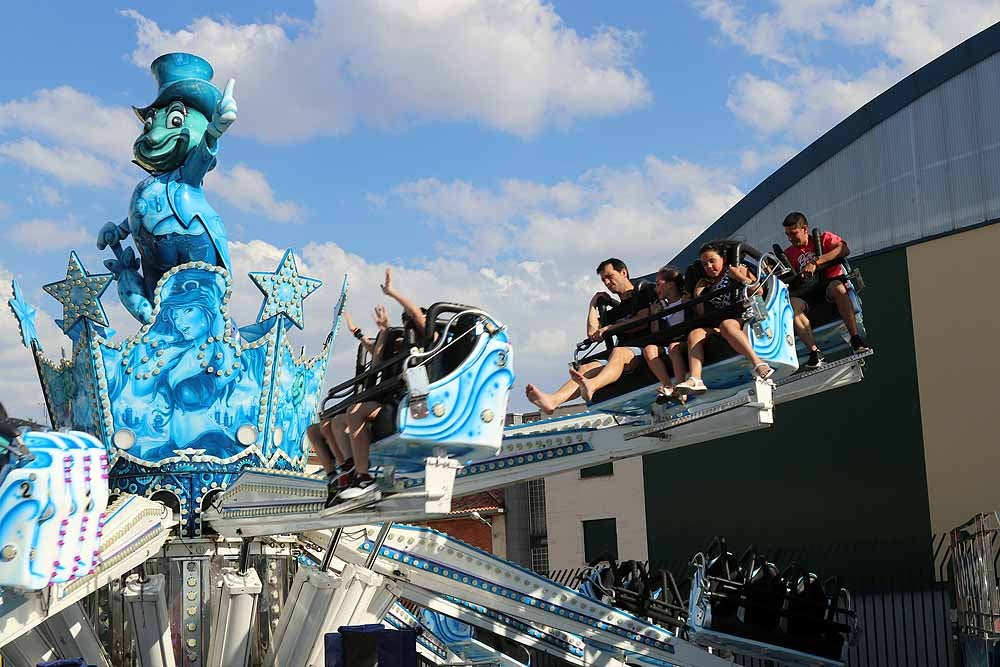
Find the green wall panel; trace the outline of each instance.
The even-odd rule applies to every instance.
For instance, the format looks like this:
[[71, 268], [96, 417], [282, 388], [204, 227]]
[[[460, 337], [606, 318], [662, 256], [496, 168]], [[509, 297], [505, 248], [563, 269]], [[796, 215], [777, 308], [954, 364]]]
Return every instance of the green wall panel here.
[[862, 294], [866, 326], [877, 354], [868, 360], [864, 382], [777, 407], [774, 425], [768, 429], [644, 457], [645, 496], [650, 560], [661, 563], [681, 563], [703, 548], [714, 535], [725, 535], [734, 552], [753, 542], [773, 554], [780, 546], [786, 553], [805, 553], [804, 559], [834, 562], [844, 574], [894, 569], [902, 563], [922, 571], [929, 567], [930, 525], [905, 250], [898, 250], [858, 261], [868, 287]]

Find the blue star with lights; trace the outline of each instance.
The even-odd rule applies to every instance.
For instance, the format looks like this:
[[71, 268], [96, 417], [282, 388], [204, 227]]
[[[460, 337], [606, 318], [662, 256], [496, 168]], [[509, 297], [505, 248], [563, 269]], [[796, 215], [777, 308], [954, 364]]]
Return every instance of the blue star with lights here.
[[42, 349], [38, 336], [35, 321], [36, 309], [24, 300], [22, 290], [16, 281], [12, 281], [13, 297], [7, 302], [17, 321], [25, 348], [31, 348], [33, 342], [37, 345], [38, 349]]
[[301, 330], [304, 326], [302, 301], [322, 285], [322, 280], [299, 276], [294, 255], [289, 248], [284, 254], [275, 272], [250, 272], [249, 276], [266, 297], [257, 318], [258, 322], [283, 314]]
[[64, 332], [69, 332], [79, 319], [85, 319], [102, 326], [110, 325], [100, 299], [112, 280], [112, 274], [88, 274], [75, 251], [71, 251], [65, 280], [44, 285], [43, 289], [60, 302], [63, 307], [63, 319], [61, 325]]

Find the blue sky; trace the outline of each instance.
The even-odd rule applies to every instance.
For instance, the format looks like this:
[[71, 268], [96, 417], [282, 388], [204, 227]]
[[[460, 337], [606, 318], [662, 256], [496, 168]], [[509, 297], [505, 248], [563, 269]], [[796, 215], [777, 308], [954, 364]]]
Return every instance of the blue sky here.
[[[638, 273], [654, 270], [784, 161], [886, 87], [1000, 18], [1000, 9], [992, 0], [919, 1], [781, 0], [741, 3], [719, 0], [611, 3], [592, 0], [544, 4], [534, 0], [336, 1], [269, 3], [254, 1], [198, 3], [181, 0], [170, 3], [66, 3], [56, 19], [47, 3], [20, 3], [7, 9], [0, 51], [7, 63], [0, 108], [0, 279], [17, 278], [45, 321], [60, 313], [40, 285], [63, 278], [71, 247], [93, 273], [102, 265], [92, 239], [104, 221], [123, 219], [131, 189], [143, 174], [128, 161], [139, 126], [128, 107], [150, 103], [156, 93], [147, 65], [159, 53], [183, 49], [206, 57], [215, 67], [217, 85], [234, 76], [240, 117], [222, 141], [218, 168], [205, 183], [208, 196], [227, 222], [236, 276], [235, 312], [240, 324], [252, 321], [260, 301], [245, 272], [274, 268], [284, 247], [296, 249], [302, 272], [327, 280], [326, 288], [308, 299], [302, 344], [317, 349], [342, 275], [353, 277], [352, 309], [361, 323], [380, 298], [378, 281], [385, 266], [395, 266], [401, 286], [422, 302], [446, 299], [485, 305], [510, 324], [517, 349], [518, 384], [513, 408], [523, 409], [522, 384], [561, 382], [573, 342], [582, 337], [586, 301], [598, 286], [592, 266], [608, 255], [622, 256]], [[29, 355], [17, 345], [15, 326], [5, 311], [0, 316], [0, 398], [13, 410], [38, 415], [40, 400]], [[103, 300], [114, 325], [123, 335], [135, 329], [111, 290]], [[329, 380], [345, 375], [353, 352], [342, 339]], [[40, 324], [51, 356], [67, 343], [52, 325]]]

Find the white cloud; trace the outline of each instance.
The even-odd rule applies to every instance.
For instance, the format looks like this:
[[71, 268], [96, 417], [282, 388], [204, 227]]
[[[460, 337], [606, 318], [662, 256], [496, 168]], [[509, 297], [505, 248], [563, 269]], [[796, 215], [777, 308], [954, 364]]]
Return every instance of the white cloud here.
[[55, 178], [64, 185], [77, 185], [101, 187], [109, 187], [122, 182], [127, 178], [110, 164], [88, 152], [74, 147], [60, 147], [46, 146], [33, 139], [26, 139], [0, 144], [0, 155], [15, 161], [22, 165], [45, 173]]
[[717, 23], [721, 32], [732, 42], [744, 48], [748, 53], [791, 66], [796, 62], [795, 55], [787, 52], [787, 45], [782, 43], [781, 34], [782, 27], [772, 14], [764, 13], [754, 18], [744, 18], [742, 9], [739, 5], [729, 0], [692, 0], [693, 4], [703, 16]]
[[131, 159], [132, 144], [141, 131], [141, 124], [131, 110], [126, 107], [109, 106], [92, 96], [68, 86], [64, 85], [51, 89], [38, 90], [31, 99], [15, 100], [0, 104], [0, 130], [16, 130], [33, 135], [43, 135], [52, 139], [58, 144], [75, 146], [119, 163], [128, 163]]
[[[956, 0], [952, 2], [927, 2], [923, 0], [876, 0], [872, 3], [847, 0], [772, 0], [772, 10], [752, 14], [731, 0], [692, 0], [696, 9], [719, 26], [720, 31], [728, 40], [776, 67], [769, 77], [746, 73], [736, 79], [726, 105], [743, 121], [764, 135], [783, 134], [800, 145], [808, 143], [898, 81], [951, 48], [1000, 20], [1000, 5], [993, 0]], [[861, 71], [852, 72], [820, 65], [820, 48], [831, 44], [841, 48], [867, 47], [875, 54], [877, 63]]]
[[762, 79], [751, 74], [745, 74], [738, 79], [732, 92], [727, 101], [727, 105], [736, 116], [761, 132], [772, 133], [780, 131], [788, 127], [793, 118], [793, 106], [795, 102], [795, 93], [790, 87], [772, 80]]
[[588, 267], [611, 255], [622, 256], [638, 272], [653, 271], [684, 247], [691, 239], [743, 196], [730, 174], [679, 159], [665, 161], [651, 155], [636, 168], [598, 168], [587, 171], [572, 182], [564, 181], [552, 186], [528, 181], [501, 181], [496, 189], [479, 188], [463, 181], [442, 182], [436, 179], [422, 179], [397, 186], [392, 193], [395, 200], [426, 215], [449, 231], [448, 253], [488, 264], [497, 258], [521, 261], [520, 271], [531, 274], [540, 258], [573, 267]]
[[374, 209], [379, 210], [385, 209], [387, 202], [385, 196], [376, 194], [376, 193], [367, 192], [365, 195], [365, 199]]
[[759, 149], [745, 149], [740, 156], [740, 168], [745, 173], [751, 174], [765, 169], [769, 171], [783, 164], [793, 157], [797, 152], [796, 148], [786, 145], [771, 147], [763, 147]]
[[66, 202], [60, 191], [53, 187], [46, 185], [40, 185], [35, 188], [35, 194], [28, 197], [29, 203], [35, 203], [40, 202], [50, 206], [60, 206]]
[[[507, 324], [515, 345], [516, 386], [512, 408], [529, 409], [523, 394], [524, 383], [559, 384], [567, 379], [566, 364], [572, 357], [572, 344], [583, 338], [587, 299], [600, 286], [591, 269], [574, 264], [568, 268], [553, 262], [503, 262], [486, 270], [473, 261], [440, 258], [426, 261], [394, 262], [393, 281], [405, 293], [424, 306], [440, 299], [482, 306]], [[357, 324], [367, 331], [374, 330], [370, 314], [376, 304], [387, 304], [395, 321], [401, 310], [381, 293], [379, 286], [384, 280], [385, 264], [371, 262], [333, 243], [311, 243], [297, 253], [299, 273], [324, 280], [324, 287], [305, 300], [306, 330], [296, 333], [298, 344], [305, 344], [308, 352], [316, 353], [326, 336], [344, 272], [350, 275], [349, 311]], [[242, 326], [255, 320], [262, 299], [245, 274], [252, 270], [273, 270], [284, 250], [257, 239], [248, 243], [229, 243], [236, 277], [231, 311]], [[341, 336], [337, 341], [327, 383], [331, 385], [353, 376], [356, 342], [348, 336]]]
[[[132, 145], [141, 129], [134, 115], [127, 107], [107, 106], [94, 97], [66, 86], [38, 91], [33, 98], [0, 104], [0, 130], [21, 132], [27, 136], [0, 145], [0, 155], [53, 177], [62, 185], [131, 188], [141, 177], [129, 163], [132, 157]], [[239, 210], [280, 222], [300, 221], [305, 212], [299, 204], [278, 198], [264, 173], [238, 163], [232, 170], [221, 169], [211, 172], [207, 178], [218, 195]], [[48, 205], [57, 205], [64, 202], [60, 192], [50, 185], [44, 184], [38, 187], [38, 197]], [[56, 144], [46, 146], [35, 139], [34, 135], [44, 135]], [[78, 118], [80, 123], [67, 123], [66, 118]]]
[[4, 232], [3, 237], [10, 242], [35, 252], [40, 252], [64, 249], [94, 240], [95, 236], [78, 223], [71, 215], [68, 219], [60, 220], [35, 218], [12, 225]]
[[907, 71], [915, 70], [965, 40], [1000, 20], [1000, 6], [993, 0], [950, 0], [946, 2], [930, 2], [918, 0], [877, 0], [872, 4], [853, 4], [828, 16], [821, 15], [840, 39], [848, 43], [874, 45], [892, 58], [900, 62]]
[[276, 198], [272, 187], [264, 174], [243, 164], [238, 164], [230, 170], [215, 170], [206, 175], [206, 186], [212, 188], [214, 193], [241, 211], [256, 214], [278, 222], [301, 222], [305, 214], [301, 206], [291, 201], [281, 201]]
[[176, 33], [163, 29], [153, 20], [132, 9], [123, 13], [137, 21], [137, 46], [131, 58], [143, 68], [161, 53], [180, 50], [195, 51], [213, 63], [218, 81], [237, 78], [236, 97], [241, 106], [241, 118], [232, 130], [270, 142], [300, 141], [315, 136], [345, 133], [361, 120], [378, 125], [392, 125], [413, 120], [469, 120], [521, 136], [532, 136], [548, 125], [564, 126], [578, 119], [607, 116], [643, 105], [652, 97], [644, 78], [630, 63], [639, 38], [635, 33], [604, 27], [585, 37], [565, 25], [552, 6], [533, 0], [481, 3], [459, 0], [416, 3], [400, 0], [359, 3], [340, 0], [319, 0], [311, 21], [239, 24], [202, 17]]
[[[46, 423], [47, 419], [44, 401], [31, 352], [23, 346], [17, 323], [7, 304], [12, 295], [11, 282], [14, 275], [0, 265], [0, 400], [10, 415]], [[60, 347], [70, 348], [70, 341], [58, 329], [51, 318], [39, 310], [36, 324], [43, 347], [49, 357], [58, 359]], [[28, 288], [26, 299], [37, 307], [39, 298], [46, 296], [39, 288], [32, 293], [29, 286], [22, 284], [22, 288]]]
[[801, 67], [794, 73], [779, 80], [762, 79], [750, 74], [743, 75], [737, 82], [727, 101], [727, 106], [744, 122], [765, 135], [785, 133], [791, 139], [802, 144], [807, 143], [835, 125], [906, 75], [901, 69], [879, 66], [854, 77], [823, 68]]

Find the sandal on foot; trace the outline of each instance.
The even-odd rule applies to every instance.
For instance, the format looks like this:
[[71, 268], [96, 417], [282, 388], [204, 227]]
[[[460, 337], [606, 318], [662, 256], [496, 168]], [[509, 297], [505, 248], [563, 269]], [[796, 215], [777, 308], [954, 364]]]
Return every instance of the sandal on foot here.
[[674, 394], [679, 397], [693, 394], [698, 395], [703, 394], [708, 391], [708, 388], [700, 378], [691, 377], [688, 379], [674, 386]]
[[[766, 363], [762, 363], [757, 365], [753, 368], [753, 372], [762, 380], [767, 380], [774, 374], [775, 370]], [[763, 372], [759, 371], [763, 368], [767, 370]]]

